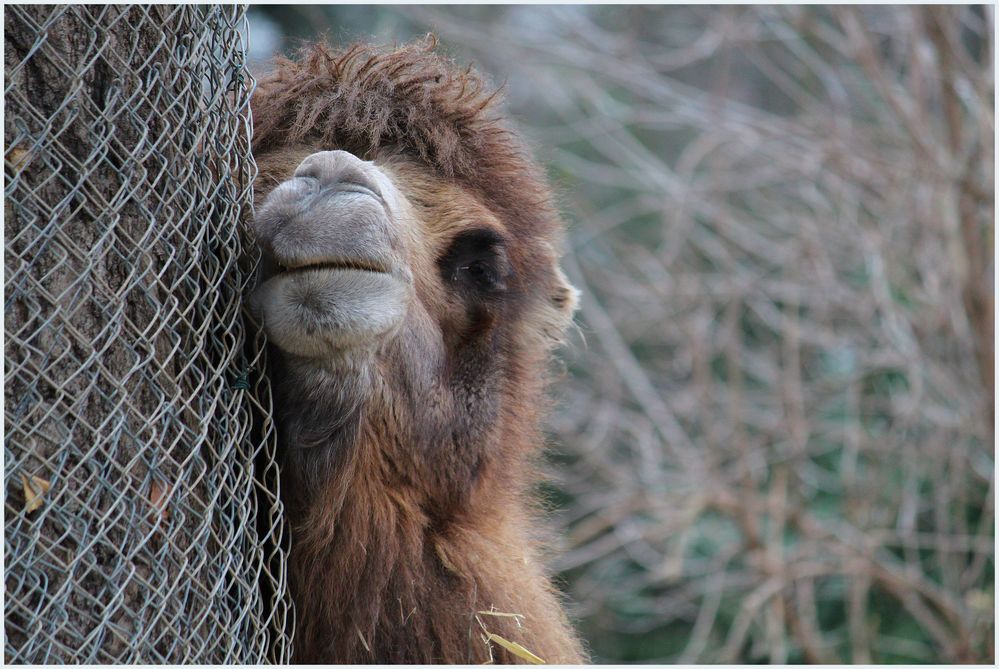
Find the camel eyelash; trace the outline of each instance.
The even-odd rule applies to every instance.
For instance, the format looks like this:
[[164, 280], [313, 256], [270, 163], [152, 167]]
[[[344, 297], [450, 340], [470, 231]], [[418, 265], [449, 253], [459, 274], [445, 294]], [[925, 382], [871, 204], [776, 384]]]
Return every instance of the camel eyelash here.
[[464, 276], [479, 288], [485, 290], [501, 290], [506, 287], [494, 266], [488, 262], [477, 260], [458, 267], [452, 277], [452, 282], [462, 281]]

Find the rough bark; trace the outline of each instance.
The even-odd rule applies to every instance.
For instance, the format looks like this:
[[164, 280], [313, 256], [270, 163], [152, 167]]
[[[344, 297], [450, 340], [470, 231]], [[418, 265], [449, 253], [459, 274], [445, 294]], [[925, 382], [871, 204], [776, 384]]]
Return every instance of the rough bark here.
[[[239, 313], [244, 277], [238, 272], [240, 203], [249, 202], [249, 138], [235, 106], [238, 68], [210, 64], [215, 42], [201, 39], [219, 15], [209, 8], [156, 6], [72, 7], [5, 7], [5, 258], [6, 660], [16, 662], [259, 661], [266, 637], [251, 614], [260, 607], [255, 590], [257, 550], [252, 518], [241, 518], [255, 506], [246, 400], [232, 385], [245, 362]], [[21, 477], [34, 477], [50, 486], [34, 509]]]

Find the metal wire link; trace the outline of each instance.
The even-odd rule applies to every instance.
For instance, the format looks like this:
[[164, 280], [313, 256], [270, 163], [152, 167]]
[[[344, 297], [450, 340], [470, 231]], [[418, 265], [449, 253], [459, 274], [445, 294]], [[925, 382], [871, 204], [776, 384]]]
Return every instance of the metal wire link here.
[[248, 101], [253, 84], [244, 64], [245, 9], [231, 6], [20, 6], [5, 8], [5, 494], [5, 661], [17, 663], [96, 662], [249, 663], [289, 661], [292, 617], [286, 595], [282, 509], [277, 495], [269, 386], [251, 370], [262, 368], [260, 337], [242, 316], [242, 305], [255, 263], [242, 221], [251, 208], [254, 168], [249, 147]]

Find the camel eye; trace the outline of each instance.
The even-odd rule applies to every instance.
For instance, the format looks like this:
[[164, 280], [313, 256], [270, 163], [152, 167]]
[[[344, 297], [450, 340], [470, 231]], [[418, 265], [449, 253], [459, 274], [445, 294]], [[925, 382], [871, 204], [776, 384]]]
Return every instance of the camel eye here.
[[458, 274], [454, 277], [453, 281], [463, 281], [473, 286], [480, 292], [497, 292], [505, 290], [506, 286], [498, 270], [497, 263], [491, 261], [477, 260], [458, 268]]
[[488, 229], [465, 231], [457, 237], [439, 261], [442, 278], [448, 283], [464, 292], [472, 292], [479, 295], [499, 293], [506, 289], [505, 280], [509, 273], [509, 266], [502, 239], [495, 231]]

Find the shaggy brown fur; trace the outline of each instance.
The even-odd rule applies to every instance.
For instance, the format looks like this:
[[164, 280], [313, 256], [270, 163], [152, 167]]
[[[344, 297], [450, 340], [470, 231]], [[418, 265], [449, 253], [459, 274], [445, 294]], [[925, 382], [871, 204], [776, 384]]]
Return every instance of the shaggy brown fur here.
[[[320, 150], [342, 149], [381, 166], [419, 213], [421, 247], [411, 260], [419, 305], [414, 325], [380, 349], [371, 369], [349, 371], [332, 387], [277, 349], [272, 357], [284, 461], [283, 491], [293, 523], [291, 586], [296, 605], [295, 661], [345, 663], [523, 662], [486, 635], [493, 634], [521, 645], [550, 663], [577, 663], [585, 658], [539, 559], [547, 542], [534, 516], [530, 495], [534, 484], [546, 364], [572, 311], [575, 296], [557, 268], [555, 252], [561, 227], [545, 183], [518, 140], [497, 115], [497, 98], [471, 69], [462, 70], [435, 53], [433, 41], [385, 51], [357, 45], [339, 53], [319, 44], [305, 51], [298, 61], [279, 59], [274, 72], [261, 81], [252, 103], [258, 199], [290, 176], [303, 157]], [[435, 269], [462, 231], [484, 225], [504, 236], [511, 270], [503, 297], [475, 300], [456, 294]]]
[[[411, 157], [482, 195], [485, 202], [519, 237], [550, 240], [562, 228], [543, 176], [527, 155], [519, 138], [508, 128], [498, 112], [499, 91], [490, 91], [473, 69], [455, 69], [454, 64], [433, 51], [437, 42], [432, 39], [425, 43], [405, 46], [393, 51], [379, 51], [369, 46], [355, 45], [340, 53], [319, 44], [303, 52], [300, 61], [278, 58], [274, 72], [260, 81], [252, 102], [255, 157], [294, 145], [343, 149], [365, 159], [396, 153]], [[266, 160], [259, 160], [263, 187], [258, 189], [258, 199], [277, 183]]]

